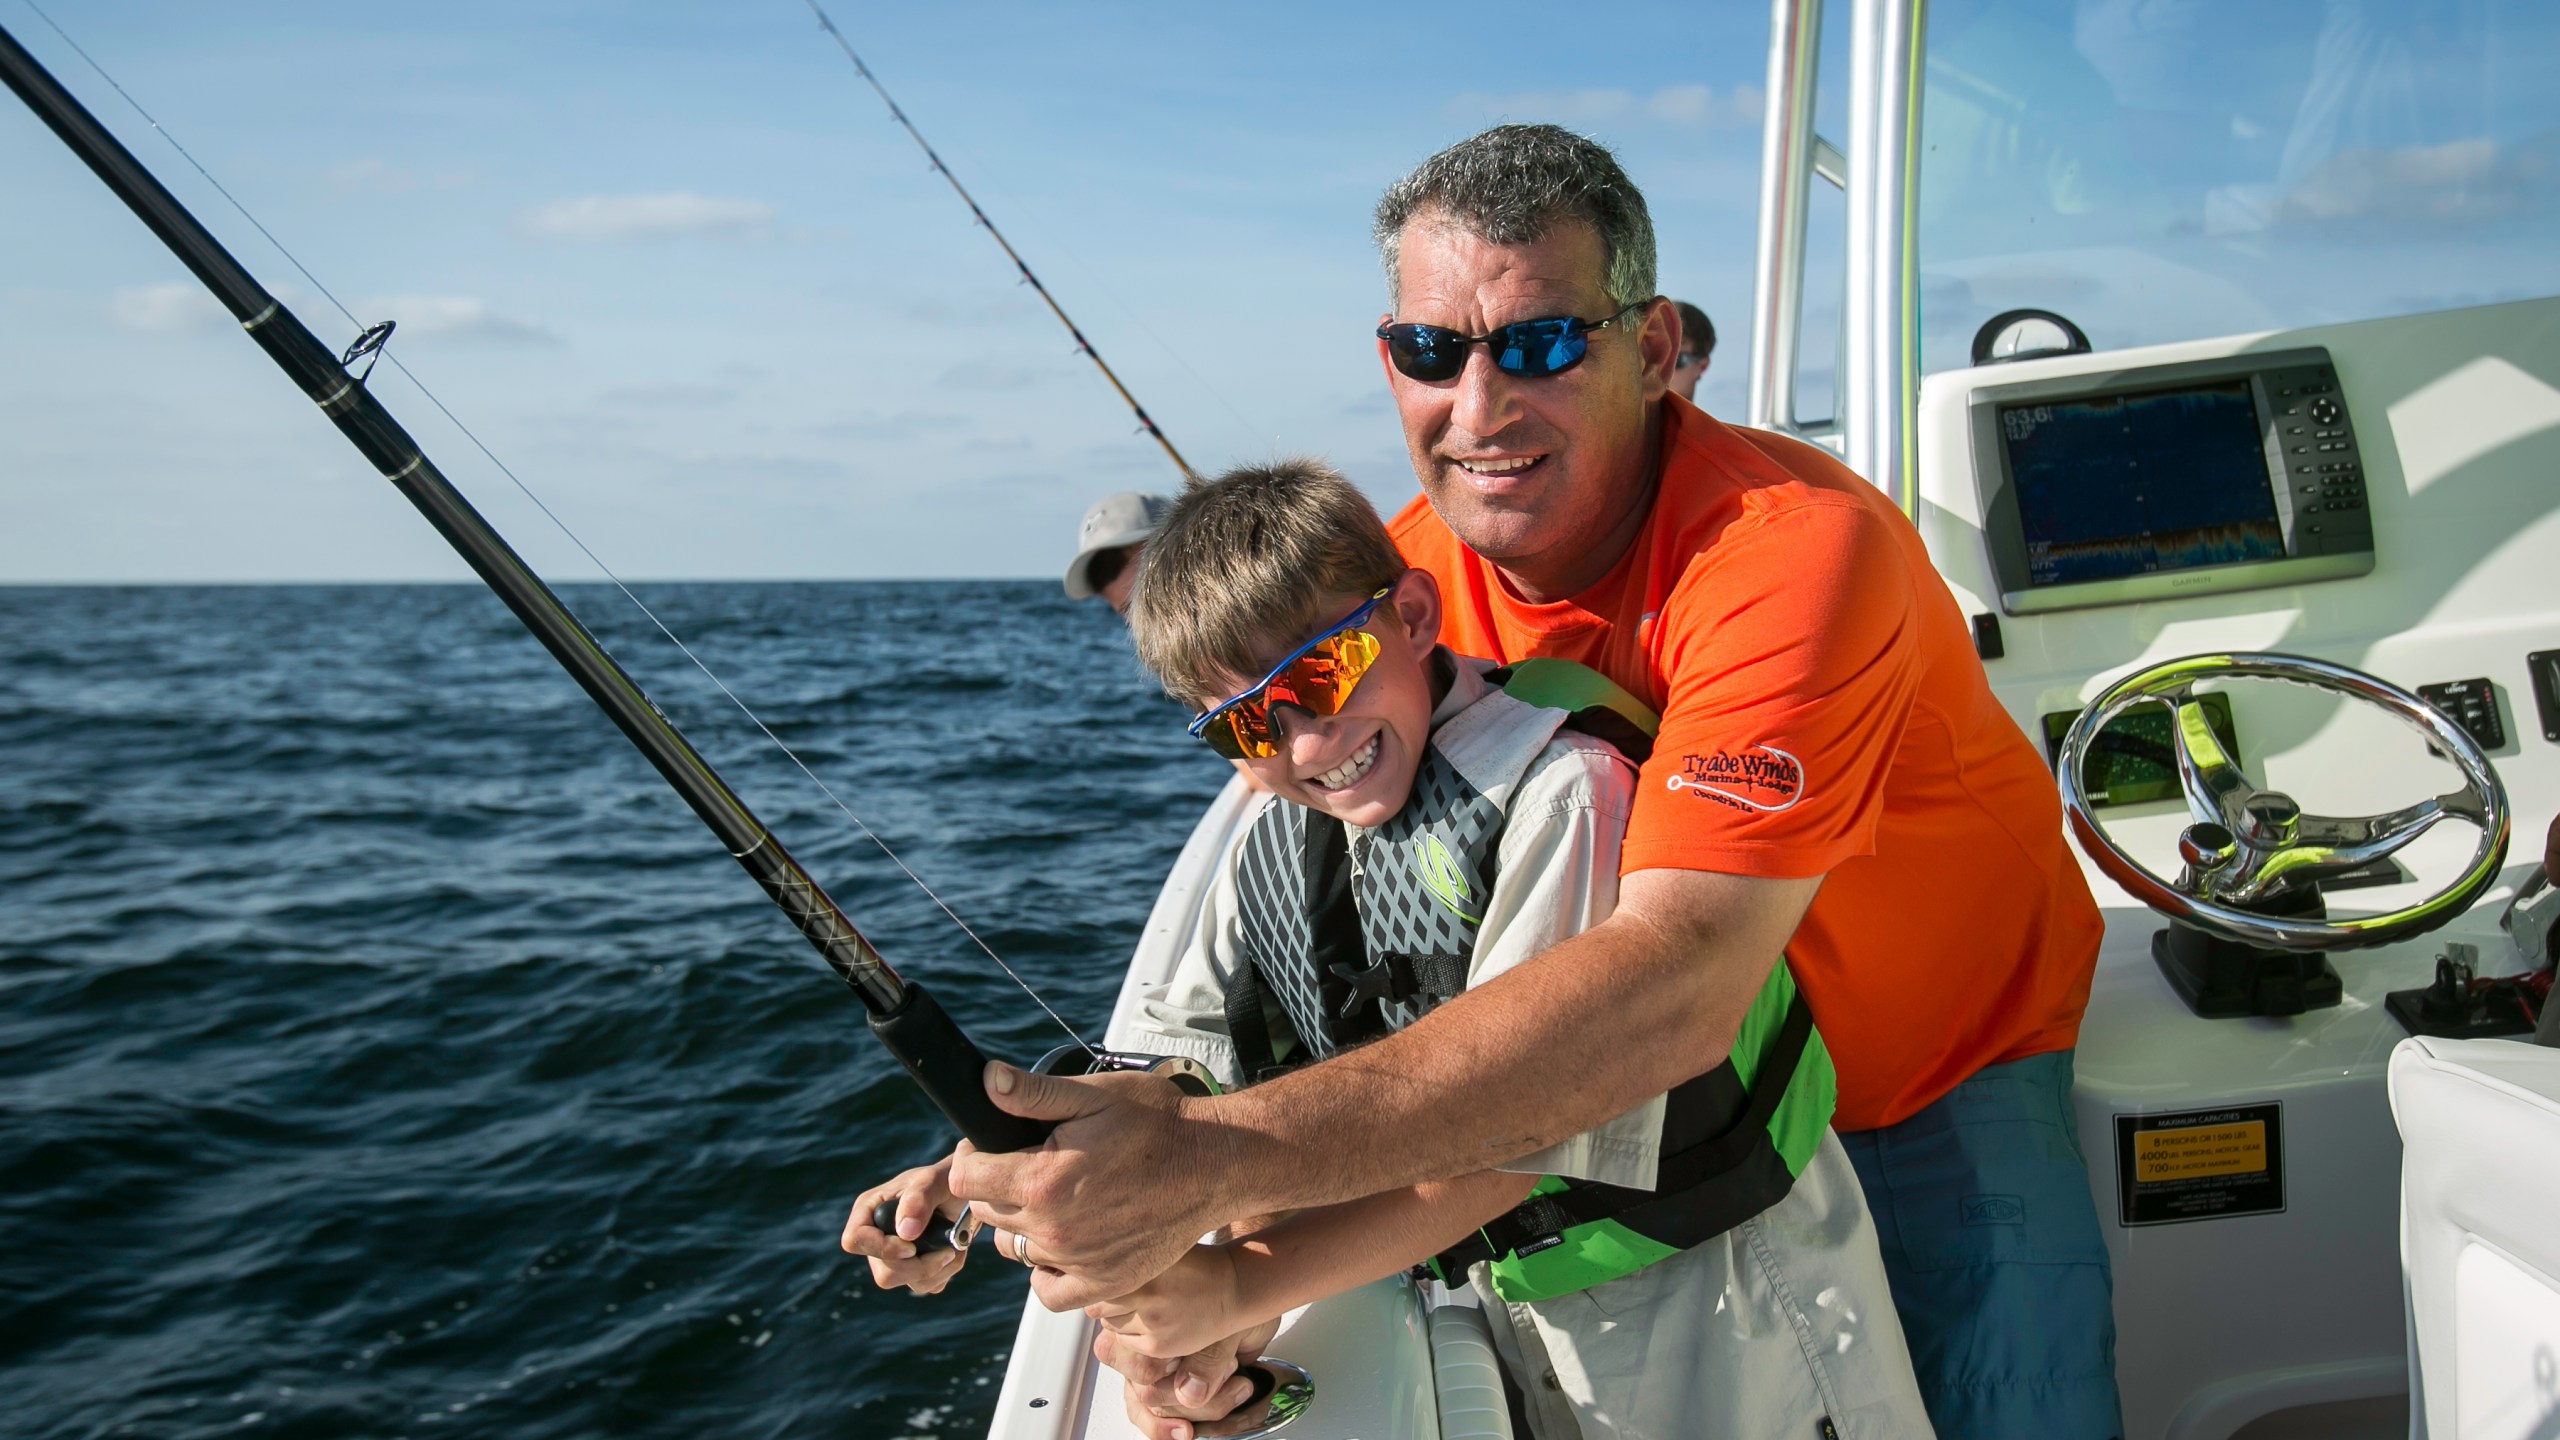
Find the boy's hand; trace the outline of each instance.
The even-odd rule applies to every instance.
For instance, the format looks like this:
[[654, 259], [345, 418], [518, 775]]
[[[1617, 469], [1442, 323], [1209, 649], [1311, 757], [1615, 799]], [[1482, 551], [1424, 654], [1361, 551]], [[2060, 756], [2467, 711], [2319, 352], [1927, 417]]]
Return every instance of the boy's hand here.
[[1167, 1271], [1125, 1297], [1088, 1306], [1086, 1310], [1105, 1330], [1121, 1336], [1140, 1353], [1164, 1359], [1188, 1356], [1239, 1330], [1240, 1286], [1234, 1250], [1226, 1245], [1196, 1245]]
[[[950, 1193], [948, 1179], [953, 1157], [908, 1171], [863, 1193], [854, 1203], [840, 1242], [845, 1252], [868, 1257], [875, 1286], [884, 1289], [903, 1287], [918, 1295], [942, 1291], [966, 1261], [966, 1248], [939, 1249], [919, 1256], [914, 1241], [937, 1214], [945, 1220], [956, 1218], [963, 1204]], [[894, 1230], [885, 1232], [870, 1223], [874, 1206], [891, 1197], [898, 1202]]]
[[1137, 1352], [1124, 1337], [1106, 1329], [1098, 1333], [1094, 1347], [1095, 1358], [1124, 1376], [1124, 1406], [1133, 1426], [1150, 1440], [1194, 1440], [1198, 1421], [1223, 1420], [1252, 1393], [1251, 1381], [1237, 1373], [1240, 1364], [1258, 1357], [1276, 1333], [1280, 1323], [1275, 1319], [1177, 1359], [1162, 1359]]

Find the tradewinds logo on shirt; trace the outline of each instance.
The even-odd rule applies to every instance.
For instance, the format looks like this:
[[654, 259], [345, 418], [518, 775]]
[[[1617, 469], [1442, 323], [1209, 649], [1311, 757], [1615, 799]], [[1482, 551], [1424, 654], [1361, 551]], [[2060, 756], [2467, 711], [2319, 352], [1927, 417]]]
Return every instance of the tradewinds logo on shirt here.
[[1782, 812], [1791, 808], [1803, 797], [1805, 778], [1802, 765], [1793, 755], [1762, 743], [1744, 747], [1740, 753], [1722, 749], [1710, 755], [1685, 754], [1682, 772], [1666, 778], [1666, 788], [1674, 792], [1683, 791], [1737, 809], [1766, 813]]

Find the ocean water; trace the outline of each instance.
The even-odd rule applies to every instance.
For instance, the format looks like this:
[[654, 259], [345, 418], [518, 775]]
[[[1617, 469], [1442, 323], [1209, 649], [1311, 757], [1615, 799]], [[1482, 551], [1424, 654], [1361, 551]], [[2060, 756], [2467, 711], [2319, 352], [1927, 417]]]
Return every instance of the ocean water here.
[[[933, 1436], [982, 1432], [1026, 1285], [984, 1252], [943, 1297], [880, 1293], [834, 1242], [851, 1196], [950, 1138], [864, 1031], [861, 1009], [637, 755], [485, 591], [464, 586], [0, 589], [0, 1430], [14, 1436]], [[1097, 1034], [1156, 887], [1226, 767], [1185, 739], [1108, 613], [1032, 583], [647, 585], [641, 592], [1067, 1018]], [[612, 591], [576, 587], [569, 600], [902, 970], [933, 987], [989, 1052], [1027, 1060], [1063, 1037]]]

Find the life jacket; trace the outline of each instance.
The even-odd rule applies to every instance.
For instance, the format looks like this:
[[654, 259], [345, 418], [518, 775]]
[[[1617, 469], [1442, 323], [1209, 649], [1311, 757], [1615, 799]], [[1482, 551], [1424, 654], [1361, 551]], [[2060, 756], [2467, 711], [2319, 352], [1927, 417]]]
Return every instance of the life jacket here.
[[[1493, 896], [1506, 817], [1493, 795], [1508, 796], [1557, 729], [1572, 728], [1608, 741], [1634, 765], [1649, 755], [1655, 714], [1603, 675], [1570, 661], [1532, 658], [1487, 673], [1503, 694], [1539, 708], [1546, 730], [1517, 746], [1518, 771], [1468, 779], [1432, 744], [1426, 748], [1405, 807], [1364, 836], [1357, 866], [1343, 822], [1286, 801], [1270, 804], [1241, 841], [1237, 861], [1242, 963], [1230, 979], [1225, 1016], [1245, 1083], [1253, 1083], [1402, 1027], [1464, 988], [1487, 904]], [[1644, 1268], [1732, 1228], [1785, 1197], [1829, 1125], [1837, 1085], [1830, 1061], [1786, 964], [1778, 963], [1751, 1006], [1725, 1062], [1668, 1092], [1655, 1188], [1646, 1190], [1544, 1176], [1522, 1204], [1428, 1263], [1445, 1280], [1485, 1260], [1500, 1298], [1519, 1303], [1571, 1293]]]

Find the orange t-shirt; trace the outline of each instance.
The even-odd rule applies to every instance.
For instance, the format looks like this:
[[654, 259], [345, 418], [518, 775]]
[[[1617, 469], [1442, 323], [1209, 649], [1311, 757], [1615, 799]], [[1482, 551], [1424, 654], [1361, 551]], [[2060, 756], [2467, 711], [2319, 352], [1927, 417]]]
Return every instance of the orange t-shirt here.
[[1985, 1066], [2072, 1046], [2086, 1001], [2102, 923], [2081, 872], [2065, 849], [2056, 789], [2041, 756], [1993, 697], [1963, 618], [1913, 527], [1884, 495], [1818, 448], [1769, 433], [1729, 428], [1675, 397], [1664, 401], [1660, 487], [1643, 528], [1617, 566], [1584, 593], [1553, 604], [1526, 603], [1418, 497], [1389, 526], [1405, 558], [1441, 585], [1444, 644], [1495, 662], [1550, 655], [1593, 666], [1662, 712], [1662, 726], [1630, 816], [1621, 870], [1688, 869], [1780, 878], [1827, 877], [1786, 951], [1837, 1064], [1839, 1130], [1868, 1130], [1909, 1116]]

